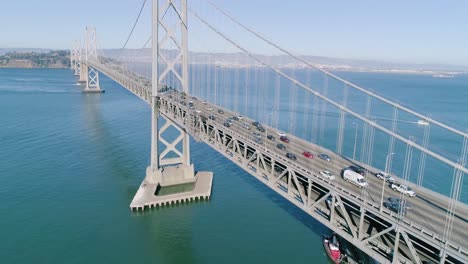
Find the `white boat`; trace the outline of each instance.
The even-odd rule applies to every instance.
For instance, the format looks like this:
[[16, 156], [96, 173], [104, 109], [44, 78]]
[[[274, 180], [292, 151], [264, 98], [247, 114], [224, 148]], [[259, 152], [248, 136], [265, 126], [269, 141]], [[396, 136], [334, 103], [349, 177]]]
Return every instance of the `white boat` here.
[[417, 124], [423, 126], [428, 126], [429, 124], [429, 122], [425, 120], [420, 119], [420, 120], [417, 121]]
[[432, 75], [432, 77], [437, 78], [451, 78], [455, 77], [453, 75], [443, 74], [436, 74]]

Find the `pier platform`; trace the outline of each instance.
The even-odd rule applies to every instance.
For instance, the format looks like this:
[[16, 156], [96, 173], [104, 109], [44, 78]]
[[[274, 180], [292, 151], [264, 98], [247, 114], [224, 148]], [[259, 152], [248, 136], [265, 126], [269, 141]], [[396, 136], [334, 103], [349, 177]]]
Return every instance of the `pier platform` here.
[[[197, 172], [192, 183], [194, 184], [193, 189], [181, 192], [170, 194], [161, 194], [157, 195], [158, 188], [161, 188], [177, 186], [176, 184], [172, 185], [162, 184], [160, 182], [152, 183], [145, 179], [140, 186], [130, 205], [131, 210], [142, 211], [147, 207], [149, 208], [165, 206], [173, 204], [176, 204], [199, 200], [208, 200], [211, 196], [213, 173], [211, 172]], [[181, 184], [188, 184], [187, 182]]]
[[81, 92], [86, 93], [103, 93], [106, 91], [103, 89], [85, 89]]

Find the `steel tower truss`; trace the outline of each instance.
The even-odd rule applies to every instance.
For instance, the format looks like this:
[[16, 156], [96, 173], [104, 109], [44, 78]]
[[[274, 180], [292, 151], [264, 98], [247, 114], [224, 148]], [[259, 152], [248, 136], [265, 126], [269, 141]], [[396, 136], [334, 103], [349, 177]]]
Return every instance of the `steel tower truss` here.
[[77, 39], [74, 44], [73, 48], [71, 51], [71, 68], [74, 72], [75, 77], [76, 76], [80, 76], [81, 68], [81, 45], [79, 41]]
[[85, 91], [89, 91], [92, 90], [96, 91], [100, 91], [99, 79], [99, 75], [98, 71], [94, 68], [90, 66], [89, 61], [92, 60], [98, 61], [97, 52], [96, 31], [96, 27], [86, 27], [85, 40], [85, 58], [86, 64], [84, 68], [86, 77], [86, 84]]
[[[162, 182], [161, 168], [165, 166], [177, 166], [182, 169], [184, 179], [189, 180], [194, 178], [194, 173], [193, 164], [190, 164], [189, 136], [184, 129], [182, 129], [165, 116], [159, 114], [159, 98], [158, 93], [160, 88], [170, 86], [186, 94], [188, 93], [188, 50], [187, 27], [187, 0], [176, 1], [172, 0], [153, 0], [152, 43], [153, 56], [152, 85], [152, 136], [151, 163], [150, 167], [151, 171], [147, 171], [147, 179], [151, 182]], [[175, 139], [171, 140], [164, 137], [165, 132], [171, 129], [175, 129], [180, 133]], [[159, 155], [158, 151], [158, 143], [162, 143], [165, 147]], [[158, 120], [160, 116], [165, 122], [160, 129], [158, 126]], [[181, 144], [182, 149], [180, 150], [176, 147]]]

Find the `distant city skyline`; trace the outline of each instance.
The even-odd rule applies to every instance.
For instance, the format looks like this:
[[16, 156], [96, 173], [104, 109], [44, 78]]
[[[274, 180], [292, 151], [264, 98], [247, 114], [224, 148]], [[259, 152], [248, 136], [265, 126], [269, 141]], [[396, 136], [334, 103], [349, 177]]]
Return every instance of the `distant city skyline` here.
[[[341, 58], [423, 64], [431, 64], [468, 65], [468, 35], [465, 28], [468, 23], [468, 1], [403, 1], [379, 2], [367, 0], [347, 1], [318, 1], [298, 0], [286, 2], [279, 0], [264, 0], [246, 1], [212, 0], [219, 6], [247, 25], [297, 54]], [[27, 3], [12, 1], [2, 4], [4, 12], [0, 18], [1, 25], [9, 25], [0, 28], [1, 41], [0, 48], [35, 48], [68, 49], [72, 46], [74, 40], [82, 37], [86, 25], [94, 25], [97, 29], [100, 48], [119, 48], [123, 45], [144, 0], [120, 1], [102, 1], [82, 0], [79, 5], [59, 0], [45, 0], [40, 2]], [[191, 6], [202, 14], [209, 16], [218, 28], [230, 31], [237, 40], [247, 42], [252, 52], [278, 54], [249, 39], [231, 28], [227, 22], [211, 15], [206, 1], [199, 0], [189, 1]], [[206, 29], [197, 28], [191, 33], [190, 44], [194, 51], [228, 52], [236, 50], [224, 46]], [[135, 36], [129, 43], [130, 48], [140, 48], [150, 32], [150, 14], [151, 0], [147, 0], [146, 6], [135, 32]], [[196, 22], [189, 21], [194, 26]]]

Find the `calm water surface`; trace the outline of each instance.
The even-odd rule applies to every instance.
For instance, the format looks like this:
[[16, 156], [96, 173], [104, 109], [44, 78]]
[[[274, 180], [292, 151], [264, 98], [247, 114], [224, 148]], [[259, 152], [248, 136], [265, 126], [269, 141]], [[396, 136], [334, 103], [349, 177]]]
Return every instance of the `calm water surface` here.
[[[204, 144], [193, 142], [191, 146], [192, 159], [197, 170], [211, 170], [215, 176], [211, 201], [138, 213], [131, 213], [128, 206], [143, 178], [149, 155], [150, 125], [150, 111], [146, 104], [107, 78], [101, 77], [101, 85], [108, 91], [102, 95], [84, 95], [69, 70], [51, 70], [0, 69], [0, 212], [0, 228], [2, 236], [0, 243], [0, 263], [305, 263], [328, 263], [319, 238], [327, 229]], [[443, 115], [443, 111], [452, 112], [454, 106], [439, 98], [448, 108], [441, 110], [424, 100], [424, 92], [416, 90], [413, 102], [425, 109]], [[381, 81], [382, 75], [347, 73], [349, 78], [371, 85]], [[460, 97], [450, 93], [451, 99], [457, 101]], [[457, 122], [454, 117], [448, 121]]]

